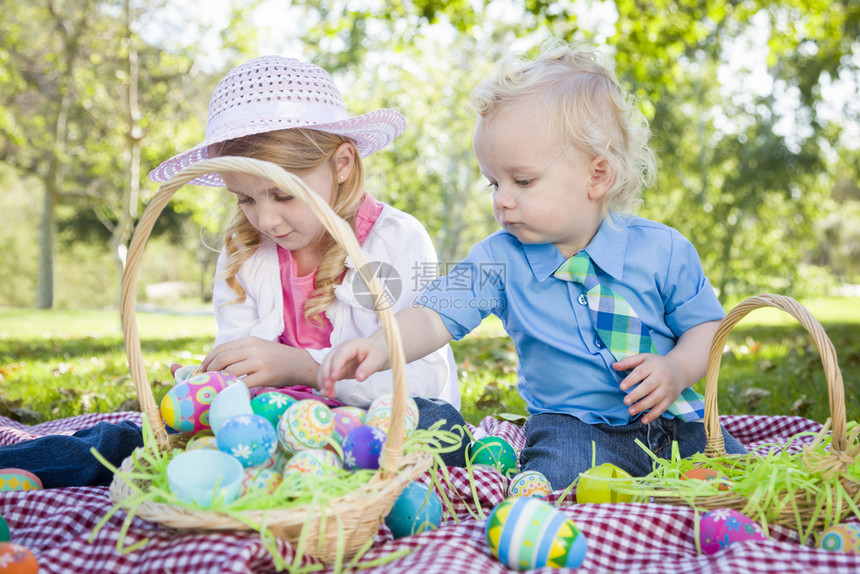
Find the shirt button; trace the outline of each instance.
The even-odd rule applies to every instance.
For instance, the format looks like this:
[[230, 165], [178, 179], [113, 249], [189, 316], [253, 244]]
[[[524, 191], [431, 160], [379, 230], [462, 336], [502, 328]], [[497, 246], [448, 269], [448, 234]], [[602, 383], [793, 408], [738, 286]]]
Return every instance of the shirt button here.
[[603, 342], [602, 341], [599, 337], [595, 337], [594, 342], [594, 346], [598, 348], [598, 349], [602, 349], [604, 346]]
[[578, 300], [579, 304], [583, 305], [587, 305], [588, 304], [587, 295], [583, 293], [578, 296]]

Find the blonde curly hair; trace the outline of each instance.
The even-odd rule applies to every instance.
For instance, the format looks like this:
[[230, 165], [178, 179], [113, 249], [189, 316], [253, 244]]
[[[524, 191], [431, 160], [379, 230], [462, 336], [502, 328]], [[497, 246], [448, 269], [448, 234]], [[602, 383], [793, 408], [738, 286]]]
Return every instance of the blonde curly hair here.
[[489, 76], [472, 91], [470, 108], [482, 118], [490, 118], [506, 105], [526, 99], [542, 101], [547, 105], [549, 126], [559, 126], [572, 147], [593, 157], [605, 157], [612, 170], [615, 179], [604, 199], [603, 212], [632, 213], [640, 202], [639, 196], [643, 188], [653, 184], [657, 174], [656, 156], [647, 144], [651, 134], [647, 118], [641, 112], [635, 99], [622, 88], [616, 77], [613, 64], [599, 52], [584, 46], [572, 46], [554, 39], [543, 45], [535, 58], [527, 58], [513, 55], [499, 62]]
[[[364, 174], [360, 156], [356, 149], [355, 164], [348, 177], [343, 181], [338, 181], [333, 155], [339, 146], [345, 143], [354, 144], [350, 138], [311, 129], [296, 128], [266, 132], [215, 144], [209, 150], [209, 156], [237, 156], [253, 158], [274, 163], [291, 172], [311, 171], [328, 162], [332, 171], [334, 186], [332, 194], [332, 209], [354, 227], [355, 217], [364, 195]], [[345, 252], [327, 231], [317, 241], [319, 250], [323, 255], [314, 280], [314, 291], [305, 305], [304, 314], [307, 321], [322, 322], [321, 316], [335, 299], [334, 289], [340, 282], [345, 271]], [[227, 304], [244, 302], [246, 294], [237, 277], [242, 265], [260, 246], [259, 234], [246, 217], [238, 204], [231, 222], [226, 230], [224, 243], [228, 258], [222, 277], [238, 297]]]

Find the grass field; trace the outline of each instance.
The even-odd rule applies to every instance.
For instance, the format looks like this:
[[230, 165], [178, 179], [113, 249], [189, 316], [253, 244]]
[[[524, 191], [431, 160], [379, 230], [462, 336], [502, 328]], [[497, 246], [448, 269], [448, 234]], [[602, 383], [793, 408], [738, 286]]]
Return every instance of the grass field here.
[[[134, 407], [135, 392], [128, 373], [118, 312], [114, 310], [76, 311], [47, 311], [0, 309], [0, 413], [27, 422]], [[719, 412], [723, 414], [796, 414], [823, 422], [829, 415], [827, 391], [818, 353], [804, 329], [785, 313], [774, 309], [758, 309], [734, 327], [723, 358], [719, 380]], [[516, 392], [516, 354], [497, 319], [489, 318], [473, 334], [453, 345], [460, 372], [463, 412], [469, 422], [477, 423], [483, 416], [500, 414], [525, 415], [524, 405]], [[168, 366], [173, 362], [192, 363], [200, 360], [210, 347], [215, 330], [214, 318], [209, 314], [186, 311], [179, 313], [137, 313], [137, 324], [148, 374], [157, 401], [172, 384]], [[802, 302], [824, 326], [835, 346], [843, 374], [848, 418], [860, 421], [860, 298], [830, 298]], [[703, 381], [696, 387], [703, 392]]]

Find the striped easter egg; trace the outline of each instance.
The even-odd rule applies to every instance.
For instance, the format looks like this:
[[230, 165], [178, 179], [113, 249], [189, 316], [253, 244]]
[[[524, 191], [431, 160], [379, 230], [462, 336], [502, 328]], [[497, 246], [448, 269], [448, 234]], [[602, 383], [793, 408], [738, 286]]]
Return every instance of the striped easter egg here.
[[514, 499], [508, 499], [500, 503], [492, 510], [485, 527], [485, 537], [492, 552], [500, 562], [511, 569], [520, 571], [544, 567], [565, 568], [578, 568], [585, 558], [587, 544], [585, 537], [578, 529], [573, 521], [552, 505], [535, 498], [522, 497]]

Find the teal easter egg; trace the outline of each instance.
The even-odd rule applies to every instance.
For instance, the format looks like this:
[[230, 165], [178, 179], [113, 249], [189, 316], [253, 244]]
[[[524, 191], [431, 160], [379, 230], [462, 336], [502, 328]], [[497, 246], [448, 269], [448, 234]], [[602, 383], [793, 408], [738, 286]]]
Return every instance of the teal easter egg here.
[[817, 546], [822, 549], [833, 552], [841, 552], [851, 554], [860, 554], [860, 523], [842, 523], [830, 527], [823, 531], [819, 539]]
[[11, 539], [10, 530], [8, 524], [4, 518], [0, 515], [0, 542], [9, 542]]
[[0, 492], [11, 491], [24, 491], [41, 490], [43, 487], [40, 479], [34, 474], [26, 470], [15, 468], [4, 468], [0, 470]]
[[492, 436], [488, 436], [477, 440], [469, 446], [468, 454], [471, 464], [476, 465], [490, 466], [496, 468], [501, 474], [505, 476], [516, 471], [517, 463], [517, 458], [515, 450], [508, 442], [501, 438]]
[[511, 481], [508, 488], [508, 497], [514, 498], [519, 497], [533, 497], [542, 498], [548, 496], [552, 493], [552, 488], [550, 482], [543, 474], [538, 471], [526, 471], [515, 476]]
[[[388, 434], [391, 421], [391, 416], [393, 404], [393, 393], [389, 392], [381, 395], [372, 402], [368, 409], [365, 420], [365, 424], [378, 428]], [[417, 427], [419, 418], [419, 413], [417, 405], [412, 397], [407, 397], [405, 402], [403, 428], [403, 438], [408, 438]]]
[[277, 429], [281, 418], [285, 411], [293, 404], [297, 402], [297, 399], [284, 393], [276, 391], [270, 391], [259, 394], [251, 400], [251, 406], [253, 413], [265, 417], [272, 423], [273, 427]]
[[520, 571], [546, 567], [561, 568], [578, 568], [584, 560], [587, 548], [586, 538], [566, 515], [550, 504], [535, 498], [522, 497], [503, 501], [492, 510], [485, 527], [485, 538], [494, 556], [508, 568]]
[[313, 399], [304, 399], [297, 402], [289, 407], [282, 416], [278, 426], [278, 437], [280, 446], [286, 453], [296, 453], [303, 450], [323, 448], [328, 444], [334, 431], [334, 421], [331, 409], [323, 402]]
[[197, 432], [210, 428], [209, 421], [209, 411], [211, 404], [218, 392], [239, 381], [238, 378], [225, 372], [207, 372], [195, 375], [171, 388], [163, 397], [160, 404], [161, 415], [166, 425], [174, 430], [181, 432]]
[[437, 493], [421, 482], [410, 482], [395, 501], [389, 513], [384, 520], [396, 539], [430, 530], [436, 530], [441, 523], [443, 512], [441, 499]]
[[759, 524], [734, 509], [717, 509], [705, 513], [700, 520], [699, 529], [699, 541], [701, 549], [705, 554], [712, 555], [724, 549], [733, 543], [748, 540], [768, 540]]

